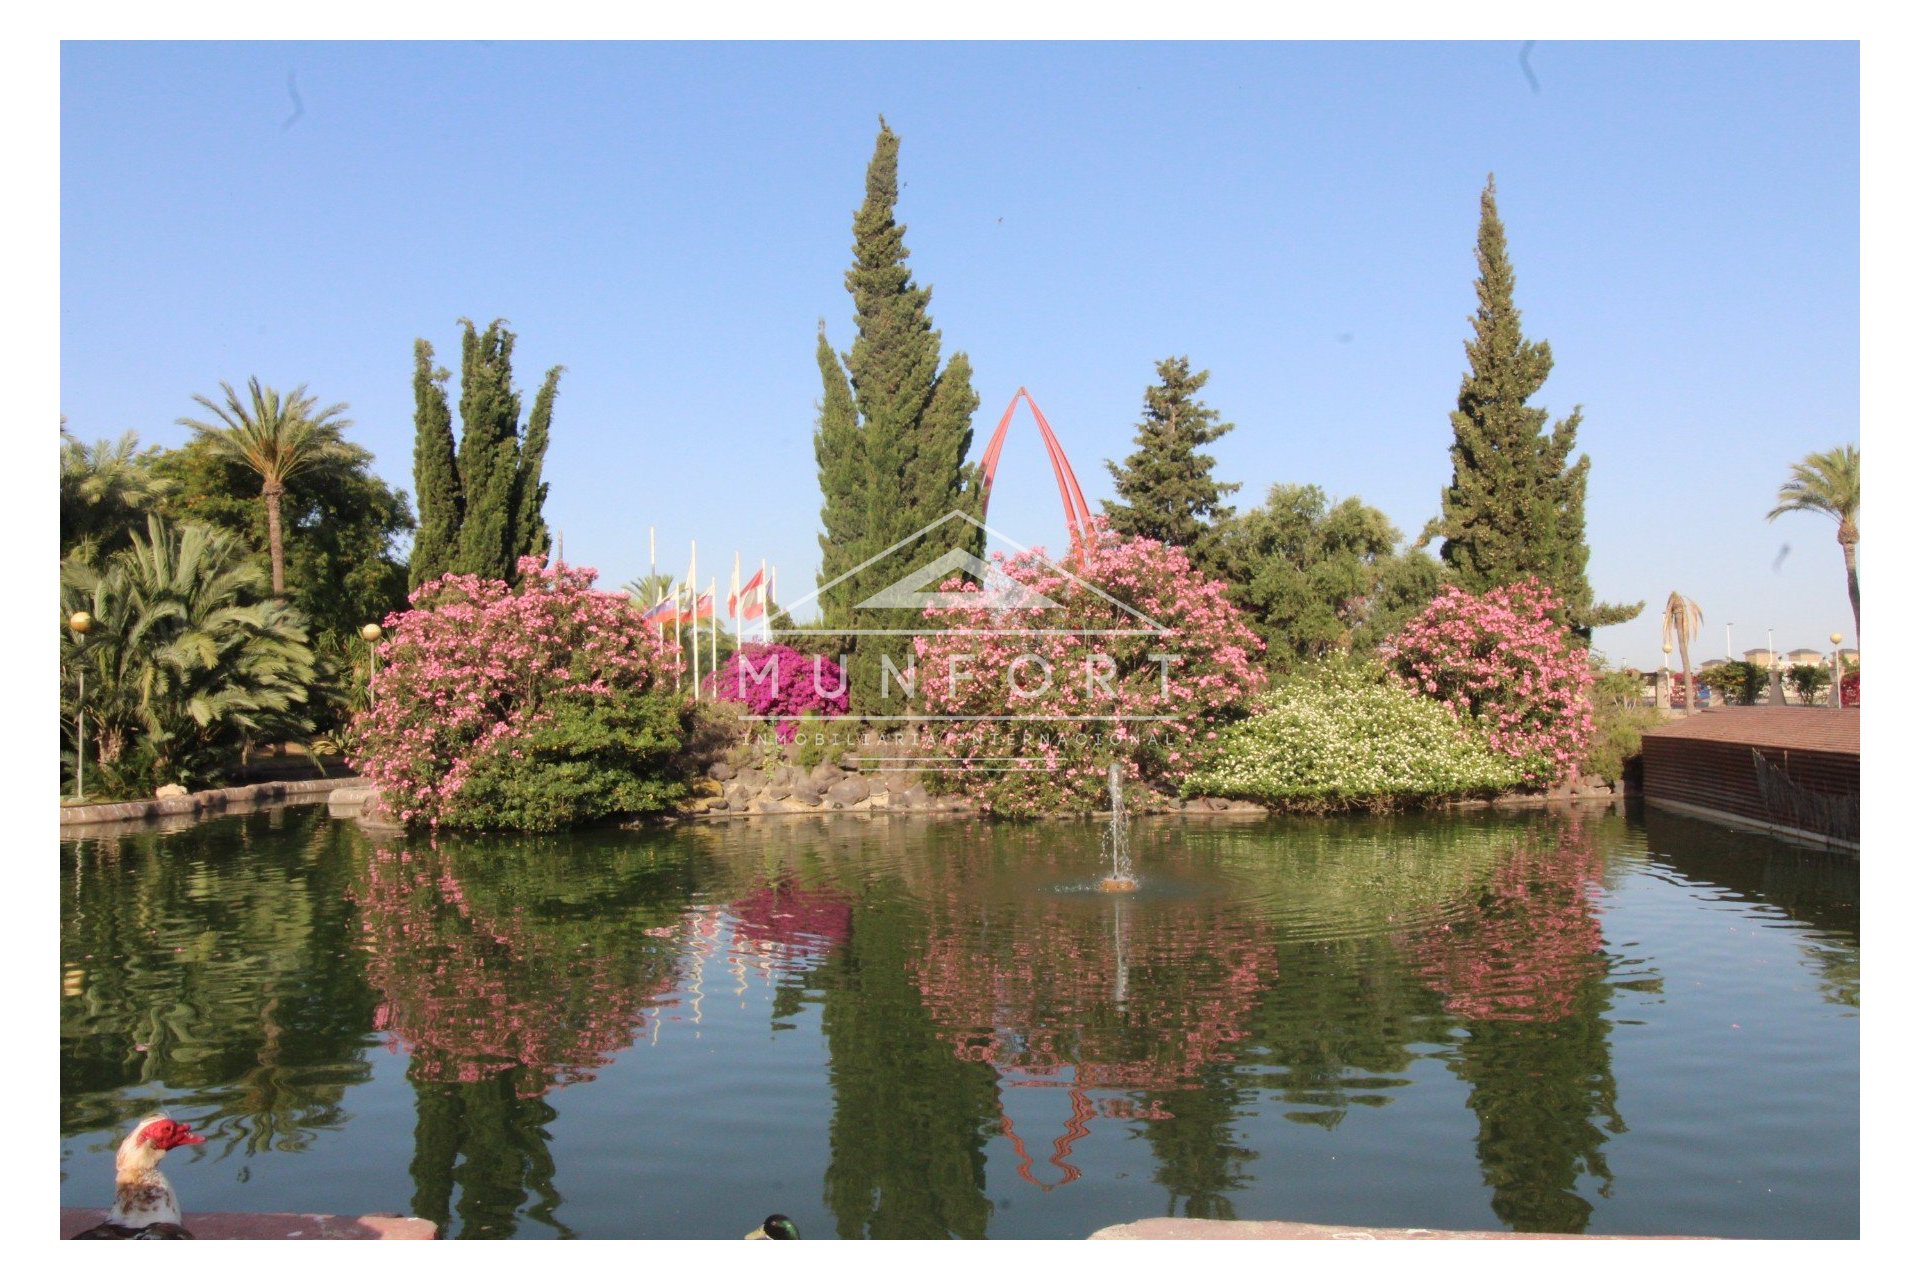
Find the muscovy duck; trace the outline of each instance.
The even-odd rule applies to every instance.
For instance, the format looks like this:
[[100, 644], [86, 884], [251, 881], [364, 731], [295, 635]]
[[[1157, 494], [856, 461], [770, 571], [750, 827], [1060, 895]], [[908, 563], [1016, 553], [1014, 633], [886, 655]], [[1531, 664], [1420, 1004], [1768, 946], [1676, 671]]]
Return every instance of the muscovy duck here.
[[105, 1222], [71, 1237], [75, 1239], [193, 1239], [183, 1226], [178, 1201], [168, 1180], [158, 1171], [158, 1162], [171, 1148], [205, 1142], [186, 1125], [159, 1113], [143, 1118], [118, 1148], [116, 1159], [116, 1190], [113, 1208]]

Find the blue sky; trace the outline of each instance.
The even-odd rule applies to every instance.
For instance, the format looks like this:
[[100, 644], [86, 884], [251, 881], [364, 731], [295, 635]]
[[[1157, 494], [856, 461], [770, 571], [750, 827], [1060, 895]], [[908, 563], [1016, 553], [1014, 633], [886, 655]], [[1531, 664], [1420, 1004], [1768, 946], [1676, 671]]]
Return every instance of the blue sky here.
[[[1238, 426], [1214, 450], [1244, 509], [1276, 481], [1309, 483], [1380, 506], [1409, 537], [1438, 509], [1471, 309], [1478, 191], [1495, 172], [1528, 335], [1551, 343], [1557, 366], [1536, 402], [1559, 416], [1584, 406], [1591, 580], [1602, 600], [1648, 600], [1642, 619], [1596, 636], [1616, 663], [1659, 664], [1657, 606], [1677, 588], [1706, 611], [1699, 657], [1774, 643], [1782, 650], [1853, 630], [1832, 524], [1810, 515], [1763, 519], [1792, 461], [1860, 437], [1860, 81], [1854, 44], [1539, 43], [1459, 44], [65, 44], [60, 59], [60, 407], [76, 435], [180, 443], [193, 395], [252, 377], [344, 402], [383, 477], [412, 491], [411, 343], [424, 336], [457, 365], [457, 318], [509, 318], [527, 398], [549, 364], [566, 365], [547, 464], [549, 521], [610, 586], [646, 571], [649, 525], [672, 569], [699, 539], [703, 580], [738, 551], [778, 563], [787, 599], [813, 587], [819, 498], [810, 441], [817, 395], [815, 324], [843, 351], [854, 336], [843, 276], [879, 112], [902, 137], [900, 220], [947, 351], [967, 351], [980, 395], [975, 455], [1018, 386], [1039, 399], [1094, 502], [1112, 491], [1102, 460], [1126, 455], [1155, 361], [1179, 353], [1213, 373], [1205, 398]], [[1003, 458], [989, 523], [1017, 539], [1058, 547], [1064, 535], [1044, 455], [1023, 410]]]

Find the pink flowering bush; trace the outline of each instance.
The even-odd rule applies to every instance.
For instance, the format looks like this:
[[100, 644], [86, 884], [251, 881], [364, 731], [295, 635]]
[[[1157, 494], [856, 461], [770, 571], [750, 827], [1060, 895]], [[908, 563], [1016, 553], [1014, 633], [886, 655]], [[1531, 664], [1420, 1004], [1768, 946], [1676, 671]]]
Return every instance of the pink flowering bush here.
[[840, 666], [824, 656], [804, 654], [787, 645], [750, 643], [742, 646], [705, 682], [705, 690], [717, 699], [739, 704], [746, 714], [775, 721], [779, 741], [792, 742], [799, 717], [809, 714], [826, 717], [845, 716], [848, 706], [848, 680]]
[[1477, 595], [1449, 586], [1386, 645], [1387, 665], [1407, 686], [1446, 705], [1461, 722], [1476, 725], [1494, 751], [1520, 761], [1524, 782], [1535, 787], [1553, 785], [1577, 770], [1594, 730], [1589, 693], [1592, 677], [1585, 648], [1574, 645], [1554, 615], [1559, 603], [1551, 589], [1531, 578]]
[[[1128, 785], [1171, 789], [1201, 746], [1245, 711], [1266, 680], [1258, 661], [1261, 643], [1226, 596], [1226, 588], [1193, 568], [1182, 550], [1149, 539], [1120, 537], [1102, 524], [1081, 562], [1058, 567], [1036, 552], [994, 559], [1004, 579], [979, 607], [928, 607], [925, 618], [948, 629], [914, 639], [916, 698], [929, 717], [930, 753], [951, 759], [936, 776], [1008, 815], [1106, 808], [1108, 763], [1120, 762]], [[1023, 589], [1053, 604], [1042, 608], [1003, 608]], [[949, 581], [942, 591], [980, 593], [978, 583]]]
[[358, 748], [350, 760], [380, 791], [386, 806], [406, 825], [547, 831], [614, 815], [660, 810], [686, 791], [676, 760], [688, 733], [689, 704], [673, 692], [672, 677], [676, 658], [622, 595], [593, 590], [594, 570], [522, 558], [518, 584], [454, 574], [420, 586], [409, 599], [414, 608], [385, 620], [391, 634], [378, 646], [371, 707], [356, 720]]

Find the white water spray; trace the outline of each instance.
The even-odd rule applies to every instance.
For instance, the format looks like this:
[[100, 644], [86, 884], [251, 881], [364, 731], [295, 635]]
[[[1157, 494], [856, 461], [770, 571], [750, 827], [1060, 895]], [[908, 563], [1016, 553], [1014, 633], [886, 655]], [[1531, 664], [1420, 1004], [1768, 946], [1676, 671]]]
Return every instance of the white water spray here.
[[1110, 870], [1099, 886], [1102, 892], [1130, 892], [1140, 887], [1133, 873], [1127, 841], [1127, 827], [1121, 765], [1116, 761], [1109, 764], [1108, 778], [1110, 802], [1110, 828], [1107, 842], [1110, 860]]

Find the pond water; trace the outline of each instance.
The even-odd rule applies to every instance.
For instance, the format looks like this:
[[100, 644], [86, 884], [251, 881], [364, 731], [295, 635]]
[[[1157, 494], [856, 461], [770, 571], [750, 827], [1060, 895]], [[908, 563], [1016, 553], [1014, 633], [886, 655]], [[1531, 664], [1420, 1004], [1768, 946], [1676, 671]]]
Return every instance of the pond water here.
[[1770, 1237], [1856, 1237], [1859, 1230], [1858, 864], [1639, 809], [1312, 820], [1134, 822], [1135, 894], [1101, 894], [1101, 825], [808, 817], [513, 840], [378, 840], [307, 805], [215, 820], [180, 831], [62, 842], [61, 1201], [100, 1206], [111, 1196], [113, 1148], [130, 1120], [159, 1105], [209, 1136], [165, 1165], [188, 1211], [410, 1212], [441, 1222], [448, 1237], [736, 1238], [777, 1210], [812, 1237], [1075, 1238], [1135, 1217], [1275, 1218], [1378, 1226]]

